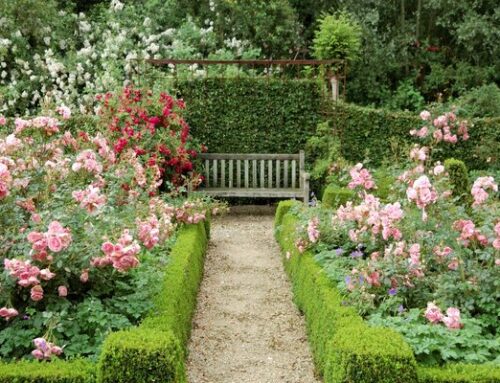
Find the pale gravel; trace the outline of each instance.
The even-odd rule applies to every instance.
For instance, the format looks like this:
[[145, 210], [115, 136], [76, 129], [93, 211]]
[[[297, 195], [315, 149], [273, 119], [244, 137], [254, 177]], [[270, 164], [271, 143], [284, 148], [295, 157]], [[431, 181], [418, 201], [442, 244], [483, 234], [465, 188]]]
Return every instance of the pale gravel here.
[[198, 307], [194, 318], [187, 365], [189, 383], [319, 383], [314, 374], [314, 368], [307, 339], [304, 320], [292, 301], [291, 286], [284, 272], [279, 249], [273, 235], [273, 216], [227, 216], [213, 221], [212, 236], [205, 264], [204, 277], [198, 297]]

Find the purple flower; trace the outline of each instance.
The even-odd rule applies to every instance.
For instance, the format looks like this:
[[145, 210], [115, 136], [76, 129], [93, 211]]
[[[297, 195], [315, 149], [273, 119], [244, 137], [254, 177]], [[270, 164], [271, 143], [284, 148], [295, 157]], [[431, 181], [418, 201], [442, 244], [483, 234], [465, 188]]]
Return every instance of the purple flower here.
[[399, 305], [398, 309], [398, 313], [401, 314], [405, 311], [404, 307], [403, 305]]
[[344, 252], [345, 251], [341, 248], [337, 248], [336, 250], [335, 248], [335, 252], [337, 256], [341, 256]]
[[397, 290], [396, 288], [392, 288], [388, 290], [388, 294], [391, 296], [393, 296], [397, 294]]
[[350, 284], [351, 282], [351, 277], [350, 276], [346, 276], [345, 278], [345, 282], [346, 284]]
[[363, 256], [363, 252], [360, 251], [360, 250], [356, 250], [352, 252], [350, 253], [352, 254], [350, 254], [352, 258], [358, 258]]

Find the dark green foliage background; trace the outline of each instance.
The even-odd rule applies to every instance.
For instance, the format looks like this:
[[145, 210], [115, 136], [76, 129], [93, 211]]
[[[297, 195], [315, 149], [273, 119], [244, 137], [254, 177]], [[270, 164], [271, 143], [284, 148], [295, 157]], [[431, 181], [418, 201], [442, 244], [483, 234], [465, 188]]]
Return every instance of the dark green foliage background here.
[[205, 79], [178, 81], [177, 86], [179, 94], [186, 101], [187, 109], [185, 116], [191, 127], [193, 136], [198, 140], [208, 146], [209, 152], [256, 153], [295, 153], [303, 149], [308, 138], [313, 135], [320, 120], [322, 107], [320, 85], [314, 80], [286, 80], [259, 78], [237, 78], [231, 79], [209, 78]]
[[[341, 143], [341, 153], [348, 161], [359, 162], [369, 157], [371, 166], [377, 166], [387, 162], [393, 162], [399, 155], [406, 158], [407, 154], [405, 147], [418, 142], [409, 135], [409, 130], [421, 127], [421, 121], [417, 115], [405, 112], [392, 112], [387, 110], [362, 107], [345, 103], [332, 104], [328, 117], [335, 133], [339, 136]], [[498, 155], [500, 151], [500, 118], [471, 119], [473, 126], [469, 128], [470, 138], [467, 142], [460, 142], [454, 145], [444, 144], [436, 151], [434, 159], [442, 161], [451, 157], [463, 160], [470, 169], [498, 168], [500, 164]]]

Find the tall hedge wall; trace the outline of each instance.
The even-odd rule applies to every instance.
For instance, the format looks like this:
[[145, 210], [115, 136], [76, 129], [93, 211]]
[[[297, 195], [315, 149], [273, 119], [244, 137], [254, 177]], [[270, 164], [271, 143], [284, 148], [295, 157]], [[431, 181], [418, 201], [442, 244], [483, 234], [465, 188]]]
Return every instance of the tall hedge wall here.
[[[409, 134], [410, 130], [420, 127], [421, 122], [418, 116], [407, 112], [394, 112], [382, 109], [368, 108], [346, 103], [330, 104], [327, 117], [341, 141], [341, 153], [347, 159], [354, 162], [362, 161], [368, 157], [375, 166], [390, 158], [395, 145], [410, 145], [416, 141]], [[440, 160], [453, 157], [464, 161], [470, 169], [483, 169], [489, 167], [500, 167], [500, 118], [484, 118], [471, 120], [472, 125], [469, 130], [470, 138], [467, 142], [460, 142], [454, 145], [446, 144], [442, 145], [437, 155]]]
[[285, 80], [261, 78], [236, 78], [232, 79], [209, 78], [194, 80], [178, 80], [177, 85], [179, 94], [186, 102], [186, 120], [190, 124], [193, 136], [209, 147], [209, 152], [276, 153], [294, 153], [303, 149], [308, 138], [313, 135], [320, 120], [322, 107], [321, 102], [322, 98], [320, 87], [316, 81], [308, 80]]

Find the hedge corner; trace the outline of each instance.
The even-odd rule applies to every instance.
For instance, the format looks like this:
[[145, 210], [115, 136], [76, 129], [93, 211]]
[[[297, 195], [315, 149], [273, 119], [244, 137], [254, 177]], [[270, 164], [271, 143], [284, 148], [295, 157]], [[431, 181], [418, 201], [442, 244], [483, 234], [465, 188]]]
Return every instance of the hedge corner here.
[[151, 329], [136, 328], [114, 333], [109, 336], [104, 343], [98, 370], [98, 383], [128, 383], [143, 382], [182, 383], [186, 382], [184, 366], [184, 355], [178, 340], [171, 331], [158, 331]]

